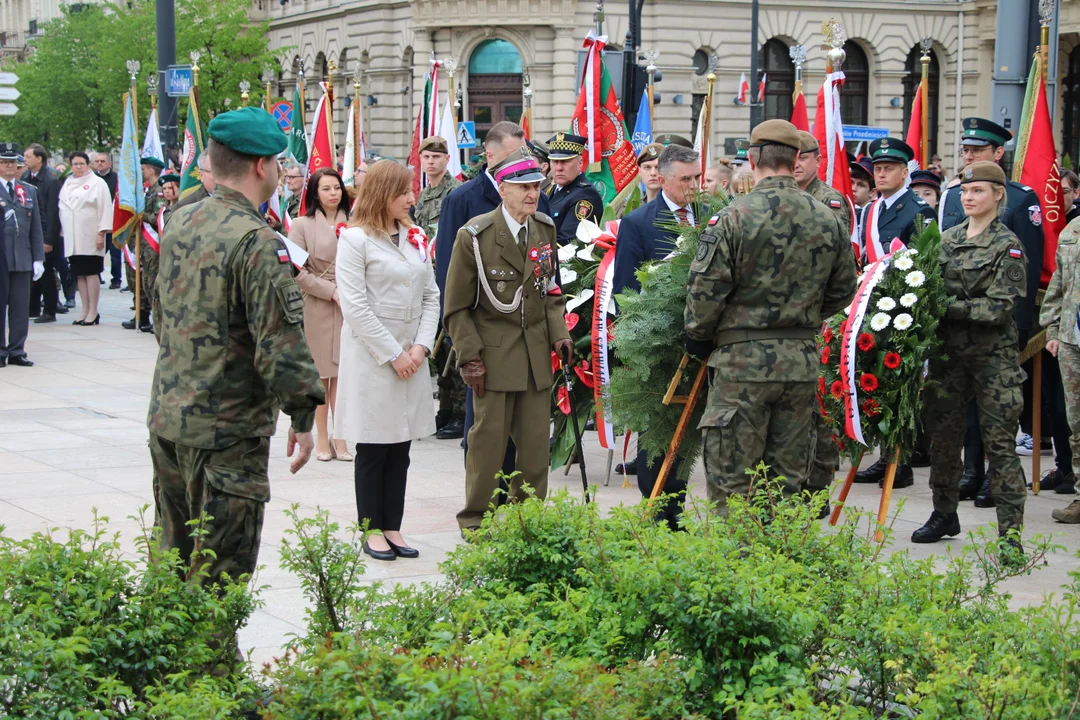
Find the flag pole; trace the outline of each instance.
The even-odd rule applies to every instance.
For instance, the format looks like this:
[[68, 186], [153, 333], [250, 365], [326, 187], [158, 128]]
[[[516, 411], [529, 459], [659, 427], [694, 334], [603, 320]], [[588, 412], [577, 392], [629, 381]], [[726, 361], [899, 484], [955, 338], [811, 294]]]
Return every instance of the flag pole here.
[[250, 81], [244, 80], [239, 82], [239, 88], [241, 92], [241, 107], [244, 108], [248, 106], [250, 98]]
[[362, 144], [361, 139], [360, 117], [361, 87], [361, 70], [359, 62], [355, 62], [353, 73], [354, 107], [352, 115], [354, 140], [353, 139], [354, 168], [359, 169], [362, 160], [361, 153], [361, 148]]
[[334, 70], [337, 68], [335, 63], [332, 59], [327, 65], [327, 114], [326, 112], [328, 136], [330, 141], [331, 159], [332, 166], [336, 169], [336, 141], [333, 129], [334, 128], [332, 115], [333, 111], [334, 93]]
[[929, 54], [932, 46], [932, 40], [931, 36], [925, 36], [921, 41], [922, 55], [920, 59], [921, 69], [920, 91], [922, 98], [920, 122], [921, 126], [921, 166], [924, 170], [930, 166], [929, 145], [929, 110], [928, 77], [930, 58]]
[[[526, 65], [522, 70], [524, 121], [528, 129], [528, 135], [525, 140], [533, 140], [530, 136], [535, 134], [532, 103], [533, 93], [529, 68]], [[453, 91], [453, 76], [451, 72], [450, 79], [451, 94]], [[456, 127], [456, 121], [454, 126]]]
[[708, 85], [705, 100], [704, 126], [702, 129], [702, 137], [701, 160], [702, 172], [701, 181], [703, 186], [705, 179], [705, 173], [711, 158], [709, 158], [709, 150], [711, 146], [711, 130], [712, 106], [716, 77], [715, 73], [711, 72], [707, 75]]
[[264, 71], [262, 78], [264, 82], [264, 108], [268, 114], [272, 114], [271, 94], [272, 90], [273, 71], [268, 66]]
[[191, 51], [189, 55], [192, 62], [192, 92], [194, 95], [195, 100], [198, 106], [199, 101], [198, 94], [198, 85], [200, 68], [198, 64], [201, 54], [199, 51]]
[[795, 80], [794, 89], [792, 97], [793, 104], [799, 96], [803, 94], [802, 66], [807, 57], [807, 48], [802, 45], [794, 45], [789, 50], [789, 55], [795, 67]]
[[[136, 330], [140, 324], [141, 299], [141, 273], [140, 266], [141, 248], [142, 218], [136, 214], [132, 231], [135, 237], [135, 277], [134, 290], [135, 320]], [[127, 60], [126, 66], [130, 74], [131, 88], [131, 98], [133, 122], [132, 133], [132, 146], [138, 154], [140, 146], [137, 133], [138, 128], [137, 109], [137, 75], [140, 69], [140, 62], [136, 60]], [[138, 163], [136, 167], [142, 167]]]
[[[647, 51], [648, 64], [646, 69], [648, 80], [648, 108], [649, 112], [650, 126], [654, 126], [655, 88], [655, 75], [658, 69], [655, 63], [659, 55], [658, 51]], [[712, 82], [710, 82], [709, 91], [710, 97], [712, 93]]]

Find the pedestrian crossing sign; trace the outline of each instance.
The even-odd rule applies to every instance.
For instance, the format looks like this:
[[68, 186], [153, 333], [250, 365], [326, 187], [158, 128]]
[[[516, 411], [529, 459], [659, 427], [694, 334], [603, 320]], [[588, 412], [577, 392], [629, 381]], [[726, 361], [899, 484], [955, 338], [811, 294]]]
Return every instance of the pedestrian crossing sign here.
[[476, 142], [475, 123], [471, 121], [463, 121], [458, 123], [457, 136], [457, 144], [458, 148], [475, 148], [477, 144]]

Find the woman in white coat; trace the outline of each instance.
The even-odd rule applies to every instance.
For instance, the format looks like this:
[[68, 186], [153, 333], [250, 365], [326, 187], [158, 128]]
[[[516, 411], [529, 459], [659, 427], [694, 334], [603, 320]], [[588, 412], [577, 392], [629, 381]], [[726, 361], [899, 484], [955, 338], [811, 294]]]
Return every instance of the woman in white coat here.
[[73, 321], [74, 325], [99, 325], [98, 301], [100, 292], [99, 274], [103, 271], [106, 233], [112, 231], [113, 205], [106, 182], [91, 171], [87, 153], [76, 151], [69, 158], [73, 174], [64, 182], [59, 195], [59, 214], [65, 253], [69, 261], [71, 272], [77, 279], [82, 311], [80, 319]]
[[435, 433], [433, 391], [426, 363], [435, 339], [439, 313], [439, 292], [434, 275], [427, 238], [412, 223], [408, 210], [415, 202], [411, 170], [392, 161], [383, 159], [370, 167], [347, 229], [339, 236], [336, 276], [344, 322], [341, 335], [336, 432], [356, 447], [354, 469], [358, 521], [374, 531], [364, 542], [364, 551], [375, 559], [418, 558], [419, 552], [408, 546], [400, 532], [411, 441]]

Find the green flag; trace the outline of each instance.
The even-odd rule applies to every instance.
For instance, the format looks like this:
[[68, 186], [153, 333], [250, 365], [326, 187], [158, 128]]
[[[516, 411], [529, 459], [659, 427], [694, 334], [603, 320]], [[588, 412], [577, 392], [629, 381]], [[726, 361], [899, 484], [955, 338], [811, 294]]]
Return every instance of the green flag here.
[[289, 136], [288, 156], [291, 160], [300, 165], [306, 165], [308, 158], [307, 138], [303, 113], [303, 102], [301, 97], [300, 84], [295, 87], [292, 114], [292, 118]]
[[198, 168], [198, 160], [205, 147], [205, 141], [200, 119], [195, 91], [193, 88], [189, 95], [189, 101], [187, 118], [185, 123], [180, 188], [180, 196], [183, 197], [201, 186], [201, 179]]

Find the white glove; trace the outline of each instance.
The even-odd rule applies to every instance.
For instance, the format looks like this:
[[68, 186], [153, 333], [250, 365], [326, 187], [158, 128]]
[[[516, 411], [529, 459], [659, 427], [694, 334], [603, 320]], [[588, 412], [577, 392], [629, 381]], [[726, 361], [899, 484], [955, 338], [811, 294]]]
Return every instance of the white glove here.
[[43, 276], [44, 272], [44, 267], [43, 262], [35, 261], [33, 264], [33, 275], [32, 277], [33, 281], [37, 281]]

